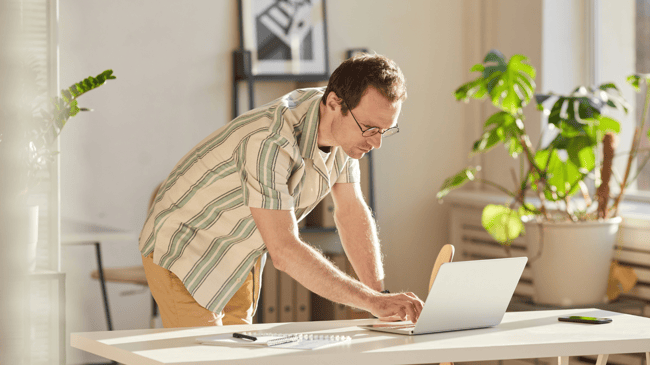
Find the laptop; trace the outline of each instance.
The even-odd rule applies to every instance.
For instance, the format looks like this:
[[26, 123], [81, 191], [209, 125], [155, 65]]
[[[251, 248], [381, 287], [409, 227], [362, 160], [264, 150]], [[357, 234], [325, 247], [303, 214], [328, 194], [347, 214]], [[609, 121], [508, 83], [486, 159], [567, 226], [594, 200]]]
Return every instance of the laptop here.
[[526, 257], [452, 262], [442, 264], [432, 286], [417, 323], [405, 322], [397, 322], [358, 326], [365, 329], [407, 335], [415, 335], [491, 327], [500, 324], [525, 267], [527, 261]]

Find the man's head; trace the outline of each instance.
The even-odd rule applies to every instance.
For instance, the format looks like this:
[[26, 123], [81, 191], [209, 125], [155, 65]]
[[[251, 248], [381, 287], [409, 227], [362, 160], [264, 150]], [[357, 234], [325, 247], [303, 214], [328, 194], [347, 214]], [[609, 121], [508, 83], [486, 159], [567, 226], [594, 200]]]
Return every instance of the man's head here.
[[405, 79], [399, 67], [391, 60], [383, 56], [363, 54], [346, 60], [335, 70], [330, 79], [322, 100], [321, 108], [327, 116], [323, 125], [323, 132], [319, 137], [319, 145], [341, 146], [348, 156], [358, 159], [371, 150], [381, 146], [383, 133], [390, 134], [396, 130], [398, 117], [401, 110], [401, 105], [406, 96]]
[[390, 102], [404, 101], [407, 96], [405, 79], [403, 73], [395, 62], [382, 55], [361, 54], [344, 61], [332, 74], [329, 80], [328, 85], [322, 98], [322, 103], [325, 105], [328, 95], [332, 92], [345, 101], [342, 106], [342, 114], [346, 116], [349, 109], [354, 109], [359, 103], [362, 97], [366, 93], [369, 86], [375, 89]]

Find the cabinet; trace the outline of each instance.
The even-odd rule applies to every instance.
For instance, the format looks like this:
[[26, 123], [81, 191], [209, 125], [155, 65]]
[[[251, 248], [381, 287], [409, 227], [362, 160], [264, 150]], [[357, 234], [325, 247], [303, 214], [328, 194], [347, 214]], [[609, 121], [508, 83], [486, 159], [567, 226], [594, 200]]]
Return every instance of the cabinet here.
[[[368, 318], [369, 314], [331, 302], [310, 292], [289, 276], [276, 270], [269, 259], [266, 264], [262, 280], [262, 292], [256, 318], [256, 322], [279, 322], [360, 318]], [[317, 247], [344, 272], [354, 276], [354, 272], [344, 253], [338, 238], [333, 217], [334, 203], [329, 194], [300, 224], [301, 235], [309, 243]], [[255, 109], [255, 85], [257, 81], [292, 82], [296, 88], [322, 87], [327, 85], [328, 75], [255, 76], [251, 74], [250, 52], [243, 50], [233, 51], [233, 64], [232, 119], [240, 115], [240, 100], [239, 89], [241, 84], [245, 82], [247, 89], [248, 109]], [[362, 191], [369, 206], [374, 213], [373, 156], [370, 152], [360, 161]]]

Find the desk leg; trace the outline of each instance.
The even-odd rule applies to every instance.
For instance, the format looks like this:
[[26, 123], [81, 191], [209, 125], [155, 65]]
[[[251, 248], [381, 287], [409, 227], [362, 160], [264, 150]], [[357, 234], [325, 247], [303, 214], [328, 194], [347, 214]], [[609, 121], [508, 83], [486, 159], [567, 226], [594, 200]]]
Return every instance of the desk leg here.
[[646, 352], [646, 365], [650, 365], [650, 352]]
[[558, 359], [558, 365], [569, 365], [569, 356], [559, 356]]
[[113, 330], [111, 318], [110, 314], [108, 298], [107, 293], [106, 286], [102, 264], [100, 245], [100, 242], [95, 242], [96, 253], [98, 272], [99, 274], [100, 284], [102, 292], [104, 304], [105, 314], [107, 322], [107, 326], [109, 331]]
[[605, 365], [607, 364], [608, 356], [610, 355], [606, 354], [604, 355], [602, 354], [598, 356], [596, 365]]

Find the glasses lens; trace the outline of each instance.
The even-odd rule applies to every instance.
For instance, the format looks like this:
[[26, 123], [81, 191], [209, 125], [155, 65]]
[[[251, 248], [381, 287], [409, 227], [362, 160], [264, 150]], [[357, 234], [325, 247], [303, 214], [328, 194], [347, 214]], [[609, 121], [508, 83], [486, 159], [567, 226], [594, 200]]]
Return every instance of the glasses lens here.
[[362, 135], [365, 137], [371, 137], [379, 133], [379, 128], [370, 128], [364, 131], [363, 131]]
[[387, 130], [383, 133], [383, 138], [385, 138], [396, 134], [399, 132], [399, 128], [398, 127], [394, 127]]

